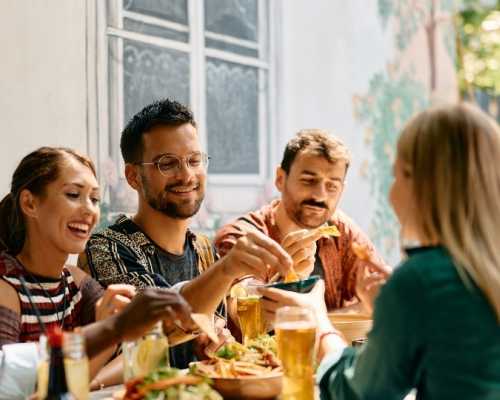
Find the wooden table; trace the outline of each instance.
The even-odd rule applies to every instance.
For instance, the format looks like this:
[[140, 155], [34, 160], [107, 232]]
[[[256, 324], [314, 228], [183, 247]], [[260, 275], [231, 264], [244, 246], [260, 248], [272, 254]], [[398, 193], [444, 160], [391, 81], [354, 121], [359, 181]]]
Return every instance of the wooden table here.
[[[111, 386], [111, 387], [96, 391], [90, 393], [90, 395], [89, 400], [108, 400], [112, 399], [112, 394], [116, 391], [122, 387], [122, 385], [118, 385], [116, 386]], [[406, 396], [404, 400], [415, 400], [415, 396], [417, 395], [413, 392]]]

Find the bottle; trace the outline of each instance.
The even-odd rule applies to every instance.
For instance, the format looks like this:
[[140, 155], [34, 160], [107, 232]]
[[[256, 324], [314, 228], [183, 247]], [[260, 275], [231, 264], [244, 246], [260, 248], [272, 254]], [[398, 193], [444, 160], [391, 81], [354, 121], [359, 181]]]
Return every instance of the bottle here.
[[66, 379], [64, 360], [63, 345], [63, 334], [61, 329], [55, 328], [48, 334], [48, 340], [50, 347], [49, 379], [48, 383], [47, 394], [44, 400], [75, 400], [75, 398], [69, 391]]
[[85, 342], [84, 337], [81, 333], [73, 332], [65, 332], [64, 335], [63, 347], [65, 360], [65, 367], [67, 383], [72, 394], [79, 400], [89, 400], [89, 363], [85, 349]]

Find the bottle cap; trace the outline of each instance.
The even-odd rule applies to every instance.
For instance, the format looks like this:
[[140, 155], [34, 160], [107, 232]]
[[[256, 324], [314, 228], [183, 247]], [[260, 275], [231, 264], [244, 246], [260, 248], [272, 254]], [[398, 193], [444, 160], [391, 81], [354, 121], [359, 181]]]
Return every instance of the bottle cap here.
[[63, 343], [63, 331], [57, 326], [49, 330], [47, 337], [48, 335], [48, 341], [50, 346], [53, 347], [62, 347]]

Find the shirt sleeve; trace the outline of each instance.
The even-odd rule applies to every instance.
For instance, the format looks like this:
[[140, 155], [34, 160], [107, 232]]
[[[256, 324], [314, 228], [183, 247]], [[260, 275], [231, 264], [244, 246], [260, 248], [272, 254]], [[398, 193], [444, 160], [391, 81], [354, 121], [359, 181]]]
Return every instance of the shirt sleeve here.
[[344, 400], [377, 399], [391, 400], [402, 399], [415, 386], [420, 374], [420, 358], [422, 354], [425, 330], [421, 306], [417, 303], [422, 300], [423, 290], [419, 287], [418, 278], [403, 266], [397, 270], [382, 289], [376, 301], [373, 328], [369, 334], [367, 344], [356, 350], [351, 347], [345, 349], [341, 355], [331, 359], [325, 358], [318, 371], [318, 382], [320, 386], [322, 400]]
[[95, 322], [95, 308], [96, 302], [104, 295], [104, 290], [100, 284], [89, 276], [86, 276], [82, 281], [80, 285], [80, 291], [82, 295], [81, 304], [81, 325], [83, 326]]
[[0, 399], [5, 399], [24, 400], [34, 393], [37, 376], [37, 366], [39, 359], [38, 349], [36, 343], [17, 343], [3, 346], [0, 352]]
[[19, 314], [12, 310], [4, 306], [0, 306], [0, 346], [7, 344], [14, 343], [18, 343], [21, 331], [21, 323]]
[[170, 286], [164, 278], [159, 274], [148, 271], [132, 251], [122, 244], [102, 238], [91, 239], [86, 249], [86, 257], [82, 259], [89, 264], [84, 266], [80, 261], [79, 266], [85, 270], [90, 271], [92, 277], [105, 287], [111, 284], [129, 284], [139, 288], [152, 287], [168, 287]]

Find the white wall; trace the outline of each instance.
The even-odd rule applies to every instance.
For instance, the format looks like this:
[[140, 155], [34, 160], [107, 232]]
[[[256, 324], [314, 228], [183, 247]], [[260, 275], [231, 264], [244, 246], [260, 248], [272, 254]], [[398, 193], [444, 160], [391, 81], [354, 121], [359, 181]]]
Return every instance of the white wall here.
[[53, 145], [68, 146], [86, 152], [87, 145], [86, 116], [86, 84], [85, 1], [29, 0], [3, 0], [1, 4], [0, 21], [0, 46], [1, 50], [0, 75], [0, 118], [2, 130], [0, 134], [0, 195], [3, 196], [8, 190], [13, 170], [22, 157], [30, 151], [42, 145]]

